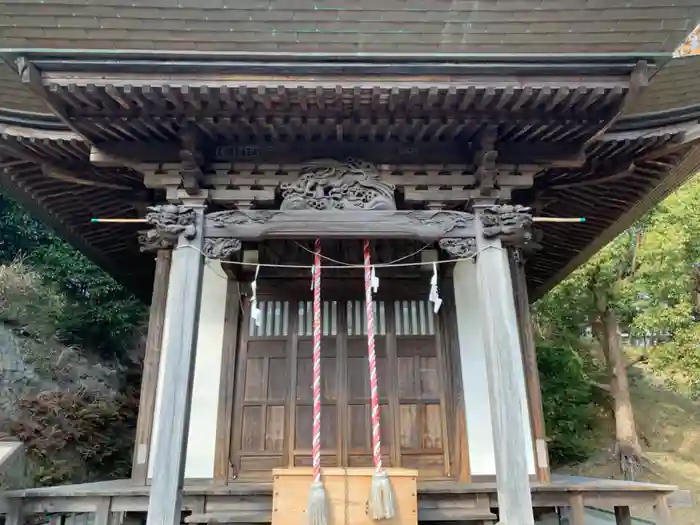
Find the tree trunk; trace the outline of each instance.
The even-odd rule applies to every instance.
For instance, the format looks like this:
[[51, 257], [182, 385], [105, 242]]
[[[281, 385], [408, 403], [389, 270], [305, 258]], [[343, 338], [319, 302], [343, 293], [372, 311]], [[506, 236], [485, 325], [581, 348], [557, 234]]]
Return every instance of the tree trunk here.
[[616, 431], [617, 452], [622, 472], [626, 479], [634, 479], [637, 468], [640, 463], [642, 452], [636, 429], [628, 379], [627, 363], [620, 338], [618, 321], [614, 312], [608, 308], [601, 317], [602, 329], [601, 345], [605, 354], [610, 375], [610, 392], [612, 397]]

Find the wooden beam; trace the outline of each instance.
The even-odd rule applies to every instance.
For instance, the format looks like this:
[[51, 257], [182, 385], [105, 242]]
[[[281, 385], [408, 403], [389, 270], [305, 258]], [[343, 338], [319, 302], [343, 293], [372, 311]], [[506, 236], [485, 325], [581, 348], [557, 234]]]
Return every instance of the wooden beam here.
[[180, 525], [186, 451], [198, 326], [200, 297], [204, 264], [202, 254], [203, 240], [204, 206], [191, 203], [188, 207], [192, 212], [192, 224], [180, 235], [177, 248], [173, 251], [168, 306], [169, 321], [164, 353], [166, 360], [163, 367], [161, 404], [159, 412], [153, 464], [153, 476], [149, 498], [147, 525]]
[[94, 146], [90, 146], [89, 162], [96, 167], [128, 167], [140, 171], [140, 167], [139, 163], [129, 158], [120, 155], [112, 154]]
[[134, 191], [137, 189], [128, 185], [116, 184], [85, 177], [77, 177], [64, 169], [44, 163], [42, 166], [42, 172], [48, 177], [52, 178], [73, 184], [85, 186], [97, 187], [102, 188], [120, 191]]
[[483, 210], [477, 206], [475, 223], [477, 254], [477, 286], [482, 318], [482, 327], [485, 352], [496, 466], [499, 519], [503, 524], [534, 525], [534, 520], [529, 478], [529, 469], [526, 459], [527, 443], [524, 430], [525, 424], [522, 406], [527, 400], [520, 397], [519, 376], [523, 374], [517, 323], [510, 297], [512, 285], [507, 256], [499, 237], [488, 237], [484, 235]]
[[473, 214], [453, 211], [400, 210], [386, 211], [353, 210], [331, 211], [298, 210], [234, 210], [221, 212], [206, 214], [204, 234], [206, 238], [233, 238], [245, 241], [254, 241], [264, 239], [304, 239], [325, 238], [348, 239], [376, 239], [385, 238], [433, 241], [445, 238], [467, 238], [475, 235]]
[[519, 252], [509, 248], [509, 260], [515, 301], [515, 305], [522, 355], [529, 411], [533, 436], [534, 452], [538, 480], [547, 483], [550, 479], [550, 469], [540, 383], [533, 326], [531, 317], [524, 263]]
[[616, 525], [632, 525], [632, 520], [629, 506], [615, 506], [614, 510]]
[[166, 311], [168, 288], [172, 256], [172, 250], [159, 250], [157, 254], [153, 290], [149, 314], [149, 322], [143, 368], [139, 407], [132, 470], [132, 479], [135, 483], [145, 485], [147, 481], [155, 404]]
[[222, 361], [219, 394], [214, 467], [214, 482], [224, 484], [228, 481], [230, 468], [230, 453], [232, 430], [234, 395], [234, 383], [236, 375], [236, 361], [239, 337], [239, 329], [241, 313], [241, 284], [236, 280], [229, 277], [225, 310]]
[[[417, 165], [440, 164], [468, 164], [480, 150], [479, 144], [460, 141], [441, 143], [408, 143], [396, 141], [384, 143], [368, 143], [363, 141], [343, 142], [330, 140], [321, 142], [301, 141], [282, 141], [274, 143], [260, 143], [252, 142], [214, 145], [210, 162], [235, 163], [278, 164], [286, 165], [305, 162], [319, 157], [342, 159], [349, 157], [360, 158], [378, 165], [391, 164], [413, 164]], [[537, 165], [545, 167], [581, 167], [587, 158], [580, 145], [562, 145], [544, 142], [525, 145], [505, 142], [497, 144], [499, 165]], [[181, 145], [175, 142], [160, 144], [106, 142], [100, 144], [99, 150], [109, 155], [127, 158], [139, 163], [179, 163]]]
[[[99, 187], [121, 191], [134, 191], [138, 189], [132, 186], [112, 183], [100, 180], [91, 173], [94, 169], [90, 164], [80, 164], [64, 163], [52, 160], [42, 157], [18, 144], [12, 144], [5, 142], [0, 144], [0, 150], [7, 152], [8, 154], [28, 162], [33, 162], [40, 166], [43, 173], [48, 177], [79, 185]], [[74, 175], [81, 172], [84, 176], [78, 177]]]

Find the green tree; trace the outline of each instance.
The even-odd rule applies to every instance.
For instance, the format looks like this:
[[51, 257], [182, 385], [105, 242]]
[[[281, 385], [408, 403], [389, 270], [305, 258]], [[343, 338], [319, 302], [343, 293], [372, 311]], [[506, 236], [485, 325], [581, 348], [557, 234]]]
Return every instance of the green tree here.
[[66, 344], [84, 345], [109, 358], [120, 358], [133, 344], [133, 336], [145, 321], [145, 309], [143, 304], [101, 269], [32, 217], [13, 201], [0, 195], [0, 264], [6, 264], [20, 258], [63, 294], [65, 300], [63, 308], [54, 312], [58, 338]]
[[631, 329], [636, 335], [650, 337], [655, 344], [650, 356], [651, 363], [681, 376], [690, 387], [692, 393], [696, 398], [700, 393], [700, 323], [700, 218], [700, 178], [695, 177], [657, 207], [648, 219], [648, 224], [638, 256], [637, 276], [635, 280], [635, 313], [631, 323]]
[[635, 268], [637, 264], [637, 252], [641, 235], [639, 229], [633, 228], [621, 235], [552, 291], [538, 305], [538, 316], [544, 341], [565, 341], [570, 346], [580, 348], [582, 352], [588, 352], [584, 336], [586, 329], [590, 329], [601, 351], [599, 357], [600, 367], [590, 366], [588, 371], [589, 384], [609, 394], [616, 427], [616, 451], [623, 475], [628, 478], [634, 478], [636, 468], [641, 459], [642, 451], [636, 429], [629, 387], [628, 365], [621, 338], [621, 326], [628, 326], [633, 318]]

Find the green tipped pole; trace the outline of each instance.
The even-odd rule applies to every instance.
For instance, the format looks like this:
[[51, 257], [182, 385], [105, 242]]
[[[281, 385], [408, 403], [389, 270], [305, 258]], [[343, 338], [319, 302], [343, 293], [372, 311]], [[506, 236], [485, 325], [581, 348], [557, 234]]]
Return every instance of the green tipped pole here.
[[147, 219], [125, 218], [91, 218], [90, 221], [92, 223], [147, 223]]

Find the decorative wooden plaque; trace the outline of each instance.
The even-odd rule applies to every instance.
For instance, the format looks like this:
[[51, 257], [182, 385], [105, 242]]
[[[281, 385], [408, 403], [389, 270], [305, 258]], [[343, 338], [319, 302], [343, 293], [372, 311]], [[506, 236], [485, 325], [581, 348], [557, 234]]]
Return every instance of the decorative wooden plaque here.
[[[391, 481], [397, 507], [394, 519], [375, 522], [367, 515], [367, 505], [374, 468], [323, 468], [323, 479], [330, 506], [329, 525], [374, 525], [378, 523], [385, 525], [417, 525], [418, 512], [417, 489], [417, 470], [393, 468], [386, 469]], [[292, 468], [290, 469], [274, 469], [272, 525], [307, 525], [308, 521], [306, 513], [309, 487], [312, 479], [312, 468]]]

